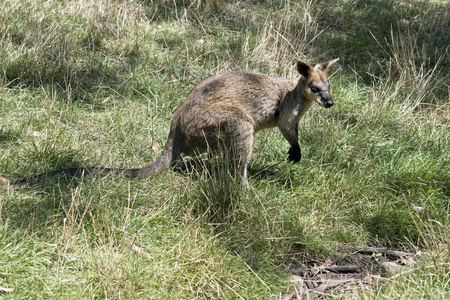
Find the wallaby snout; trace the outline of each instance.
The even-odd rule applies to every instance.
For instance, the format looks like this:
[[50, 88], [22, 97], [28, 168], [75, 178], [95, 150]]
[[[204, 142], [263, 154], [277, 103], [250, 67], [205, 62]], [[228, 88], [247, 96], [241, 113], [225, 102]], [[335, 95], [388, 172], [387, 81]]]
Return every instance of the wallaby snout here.
[[331, 100], [329, 101], [328, 101], [324, 103], [323, 102], [323, 107], [325, 108], [329, 108], [333, 106], [334, 104], [335, 103]]
[[330, 90], [326, 90], [326, 91], [322, 93], [320, 100], [320, 104], [325, 108], [329, 108], [333, 106], [334, 104], [333, 98], [332, 97], [329, 91]]

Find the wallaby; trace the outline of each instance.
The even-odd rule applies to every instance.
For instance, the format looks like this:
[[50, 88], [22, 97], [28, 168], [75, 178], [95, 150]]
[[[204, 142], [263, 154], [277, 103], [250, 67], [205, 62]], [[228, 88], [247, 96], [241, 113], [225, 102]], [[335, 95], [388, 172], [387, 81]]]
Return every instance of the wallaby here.
[[251, 152], [254, 133], [263, 129], [277, 126], [290, 144], [288, 160], [298, 163], [301, 158], [301, 151], [298, 141], [298, 125], [299, 121], [314, 101], [327, 109], [334, 104], [330, 91], [330, 85], [327, 79], [326, 73], [329, 67], [339, 59], [335, 59], [313, 67], [305, 62], [297, 61], [297, 69], [301, 76], [295, 80], [271, 77], [262, 74], [245, 72], [232, 72], [214, 76], [205, 80], [193, 89], [173, 117], [167, 142], [160, 156], [150, 165], [135, 169], [81, 168], [74, 168], [55, 171], [30, 177], [14, 184], [40, 181], [44, 177], [59, 174], [68, 174], [73, 175], [83, 171], [87, 173], [106, 174], [113, 171], [121, 173], [129, 178], [148, 177], [168, 168], [175, 162], [181, 159], [181, 155], [193, 156], [206, 152], [214, 154], [219, 150], [228, 151], [234, 163], [234, 172], [241, 176], [242, 183], [247, 186], [247, 165]]

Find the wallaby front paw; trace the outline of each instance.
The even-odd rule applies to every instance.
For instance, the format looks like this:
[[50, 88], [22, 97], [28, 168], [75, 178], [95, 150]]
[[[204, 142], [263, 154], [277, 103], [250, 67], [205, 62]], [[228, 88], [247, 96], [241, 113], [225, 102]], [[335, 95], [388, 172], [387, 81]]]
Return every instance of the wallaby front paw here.
[[288, 160], [294, 162], [292, 163], [296, 163], [300, 162], [301, 158], [301, 152], [300, 147], [290, 147], [288, 154], [289, 154], [288, 159]]

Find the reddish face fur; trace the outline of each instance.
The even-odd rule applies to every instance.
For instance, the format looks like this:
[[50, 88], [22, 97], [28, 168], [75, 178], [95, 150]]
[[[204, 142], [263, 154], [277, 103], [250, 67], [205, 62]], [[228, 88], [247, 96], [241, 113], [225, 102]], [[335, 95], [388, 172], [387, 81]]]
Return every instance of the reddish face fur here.
[[298, 61], [297, 66], [298, 70], [305, 79], [303, 87], [304, 94], [307, 99], [318, 102], [322, 106], [326, 108], [332, 107], [334, 103], [331, 94], [330, 85], [327, 78], [326, 73], [329, 67], [339, 59], [316, 65], [314, 68], [308, 64]]

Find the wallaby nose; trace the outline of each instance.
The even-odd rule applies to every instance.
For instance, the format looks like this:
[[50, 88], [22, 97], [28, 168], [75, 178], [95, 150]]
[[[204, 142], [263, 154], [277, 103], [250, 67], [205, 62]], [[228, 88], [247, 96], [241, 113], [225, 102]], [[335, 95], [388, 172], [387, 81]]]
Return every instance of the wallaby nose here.
[[327, 101], [329, 102], [325, 102], [323, 105], [325, 108], [329, 108], [333, 106], [335, 104], [331, 101]]

